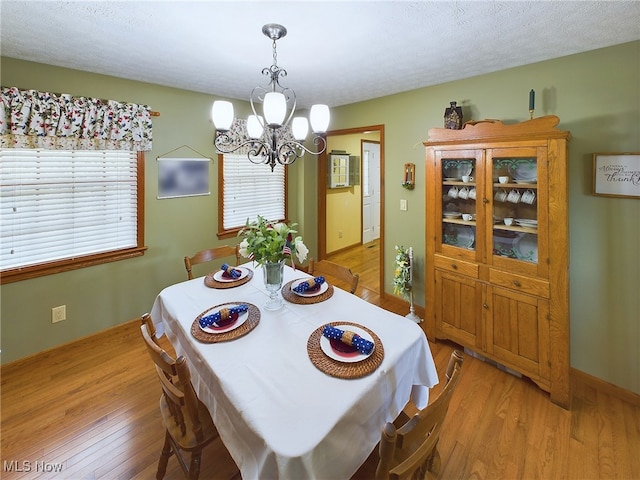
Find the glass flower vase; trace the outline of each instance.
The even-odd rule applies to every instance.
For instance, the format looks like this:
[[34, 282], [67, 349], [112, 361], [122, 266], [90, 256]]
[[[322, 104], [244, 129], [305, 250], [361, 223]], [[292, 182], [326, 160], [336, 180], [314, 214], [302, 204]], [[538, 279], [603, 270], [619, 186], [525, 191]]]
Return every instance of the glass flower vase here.
[[270, 310], [277, 310], [283, 306], [282, 298], [279, 296], [279, 292], [282, 286], [284, 271], [284, 260], [273, 263], [269, 262], [262, 264], [265, 287], [269, 293], [269, 299], [265, 305], [265, 309]]

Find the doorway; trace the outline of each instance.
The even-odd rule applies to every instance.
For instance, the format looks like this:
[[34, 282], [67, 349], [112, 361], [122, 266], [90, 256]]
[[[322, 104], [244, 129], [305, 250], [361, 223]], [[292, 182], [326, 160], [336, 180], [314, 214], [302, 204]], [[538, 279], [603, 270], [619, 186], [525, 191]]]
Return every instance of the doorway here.
[[[370, 251], [376, 253], [375, 263], [378, 276], [374, 290], [384, 296], [384, 125], [374, 125], [327, 132], [327, 150], [319, 156], [318, 169], [318, 259], [326, 259], [328, 254], [334, 255], [342, 251], [346, 252], [351, 248], [368, 244], [377, 246]], [[356, 184], [340, 191], [328, 188], [328, 156], [332, 149], [344, 150], [345, 141], [348, 146], [348, 153], [359, 158], [358, 180]], [[341, 227], [336, 227], [335, 215], [343, 222], [346, 217], [348, 222], [344, 224], [346, 229], [356, 228], [357, 238], [341, 243], [337, 249], [334, 242], [328, 247], [328, 234], [342, 238], [343, 232]], [[347, 218], [343, 204], [358, 201], [357, 209], [351, 204]], [[339, 200], [340, 209], [337, 215], [334, 204], [339, 195], [343, 195]]]
[[362, 140], [361, 157], [362, 223], [362, 243], [366, 245], [380, 237], [380, 212], [381, 208], [380, 183], [380, 143], [376, 141]]

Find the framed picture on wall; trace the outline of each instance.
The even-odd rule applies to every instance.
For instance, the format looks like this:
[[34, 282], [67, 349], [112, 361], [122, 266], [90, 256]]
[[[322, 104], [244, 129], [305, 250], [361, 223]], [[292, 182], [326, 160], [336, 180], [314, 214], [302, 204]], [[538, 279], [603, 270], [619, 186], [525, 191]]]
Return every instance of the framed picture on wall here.
[[631, 153], [593, 153], [593, 190], [595, 195], [617, 197], [640, 198], [640, 152], [635, 152]]
[[158, 198], [161, 199], [203, 195], [210, 195], [209, 182], [209, 158], [170, 158], [164, 157], [158, 159]]

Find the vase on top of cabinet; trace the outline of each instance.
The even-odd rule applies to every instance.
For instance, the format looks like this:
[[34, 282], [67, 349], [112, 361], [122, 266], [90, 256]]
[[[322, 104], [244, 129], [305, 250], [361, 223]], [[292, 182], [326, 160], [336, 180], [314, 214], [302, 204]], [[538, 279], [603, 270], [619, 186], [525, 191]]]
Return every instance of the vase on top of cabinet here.
[[569, 322], [567, 148], [570, 133], [557, 128], [559, 117], [546, 116], [515, 124], [506, 124], [493, 120], [467, 123], [461, 130], [434, 128], [429, 130], [426, 146], [426, 297], [425, 328], [429, 337], [449, 339], [528, 377], [550, 394], [552, 401], [566, 408], [569, 404]]

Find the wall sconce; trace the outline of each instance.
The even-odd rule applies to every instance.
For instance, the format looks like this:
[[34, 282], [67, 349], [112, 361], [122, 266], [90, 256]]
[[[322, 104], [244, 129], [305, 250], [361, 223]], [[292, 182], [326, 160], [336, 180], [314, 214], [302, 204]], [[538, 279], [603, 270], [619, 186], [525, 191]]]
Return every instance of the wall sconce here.
[[415, 185], [415, 164], [411, 163], [404, 163], [404, 174], [402, 184], [403, 188], [410, 190], [413, 190]]

